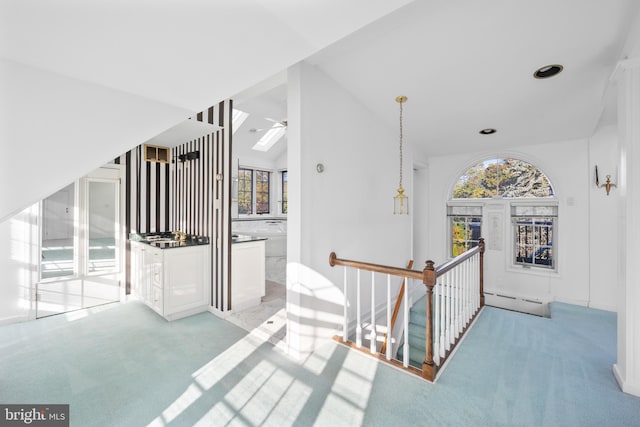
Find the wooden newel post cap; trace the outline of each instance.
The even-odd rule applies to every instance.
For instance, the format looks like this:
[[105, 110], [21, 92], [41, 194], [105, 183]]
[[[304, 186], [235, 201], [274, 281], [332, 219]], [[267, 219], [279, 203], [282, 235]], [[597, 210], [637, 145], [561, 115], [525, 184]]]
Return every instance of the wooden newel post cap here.
[[480, 237], [478, 245], [480, 248], [481, 253], [484, 253], [485, 249], [485, 239]]
[[335, 266], [335, 261], [337, 257], [335, 253], [336, 252], [331, 252], [329, 259], [329, 263], [331, 267]]
[[425, 263], [425, 269], [428, 270], [435, 270], [435, 265], [434, 261], [431, 260], [427, 260]]

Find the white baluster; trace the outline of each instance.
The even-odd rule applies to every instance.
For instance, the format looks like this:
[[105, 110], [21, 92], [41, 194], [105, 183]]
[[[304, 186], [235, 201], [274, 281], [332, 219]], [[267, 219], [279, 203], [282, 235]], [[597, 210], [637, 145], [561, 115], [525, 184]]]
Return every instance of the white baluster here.
[[361, 315], [361, 285], [360, 274], [361, 270], [359, 268], [357, 271], [357, 278], [356, 301], [356, 317], [357, 315], [356, 323], [357, 321], [356, 328], [356, 346], [360, 349], [362, 342], [362, 338]]
[[463, 273], [464, 281], [464, 309], [463, 314], [464, 322], [464, 326], [466, 326], [470, 317], [469, 301], [470, 291], [470, 279], [469, 275], [470, 269], [470, 265], [473, 259], [471, 259], [464, 263], [464, 275]]
[[433, 328], [433, 347], [434, 363], [439, 366], [440, 364], [440, 325], [439, 318], [440, 314], [439, 303], [439, 298], [440, 286], [436, 283], [433, 289], [434, 323]]
[[409, 351], [410, 351], [408, 331], [409, 325], [409, 302], [408, 304], [409, 296], [409, 283], [408, 278], [405, 278], [405, 288], [403, 305], [404, 309], [404, 333], [403, 358], [403, 367], [407, 368], [409, 364]]
[[480, 262], [480, 258], [478, 255], [475, 260], [474, 271], [474, 302], [475, 300], [474, 309], [474, 313], [479, 309], [480, 305], [480, 279], [479, 270]]
[[376, 328], [375, 299], [375, 272], [372, 271], [371, 276], [371, 317], [370, 340], [370, 352], [373, 354], [377, 353], [377, 332]]
[[439, 289], [439, 301], [440, 316], [439, 337], [439, 341], [440, 357], [444, 359], [445, 353], [445, 331], [446, 327], [445, 310], [446, 299], [445, 296], [445, 289], [442, 282], [442, 277], [438, 285]]
[[391, 360], [392, 348], [392, 335], [391, 320], [392, 316], [391, 307], [391, 275], [387, 274], [387, 334], [386, 343], [387, 341], [386, 350], [386, 356], [387, 360]]
[[454, 306], [453, 323], [454, 330], [453, 337], [454, 342], [459, 335], [460, 326], [459, 317], [459, 310], [460, 294], [459, 279], [458, 275], [459, 271], [458, 266], [451, 271], [452, 279], [452, 283], [454, 294], [454, 298], [453, 302]]
[[448, 328], [447, 335], [447, 350], [450, 350], [452, 344], [454, 339], [454, 333], [453, 326], [454, 328], [453, 301], [454, 296], [453, 293], [453, 287], [449, 271], [446, 275], [448, 290], [448, 310], [447, 314], [448, 318], [447, 324]]
[[344, 266], [343, 289], [344, 297], [343, 320], [343, 340], [344, 342], [348, 341], [348, 298], [347, 275], [347, 268], [348, 267]]

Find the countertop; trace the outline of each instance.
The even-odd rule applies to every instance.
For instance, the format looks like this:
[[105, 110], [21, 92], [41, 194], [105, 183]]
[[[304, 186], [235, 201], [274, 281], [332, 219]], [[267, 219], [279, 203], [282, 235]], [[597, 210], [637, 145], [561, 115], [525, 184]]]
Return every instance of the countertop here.
[[267, 238], [265, 237], [257, 237], [253, 236], [241, 235], [233, 234], [232, 237], [232, 243], [234, 244], [239, 243], [243, 243], [259, 241], [267, 240]]
[[187, 235], [185, 240], [176, 240], [174, 233], [168, 232], [160, 232], [158, 233], [130, 233], [129, 240], [146, 244], [161, 249], [167, 249], [188, 247], [204, 245], [209, 245], [209, 237], [203, 236]]

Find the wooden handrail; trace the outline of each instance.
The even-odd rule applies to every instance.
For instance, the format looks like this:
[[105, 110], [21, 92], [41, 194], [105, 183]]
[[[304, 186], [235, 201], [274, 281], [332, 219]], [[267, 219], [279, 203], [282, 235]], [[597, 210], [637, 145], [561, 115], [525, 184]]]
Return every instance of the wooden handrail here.
[[[329, 263], [332, 267], [338, 265], [368, 271], [402, 277], [403, 281], [394, 310], [392, 325], [395, 321], [399, 310], [399, 305], [406, 292], [406, 279], [410, 278], [422, 281], [426, 288], [426, 345], [425, 357], [421, 371], [411, 367], [403, 367], [402, 369], [419, 372], [422, 377], [430, 381], [434, 381], [438, 370], [434, 360], [433, 303], [433, 292], [436, 285], [438, 276], [443, 275], [474, 256], [479, 254], [479, 278], [480, 308], [484, 306], [484, 260], [485, 244], [484, 239], [480, 238], [477, 246], [452, 259], [437, 267], [432, 260], [426, 261], [426, 265], [423, 271], [412, 270], [412, 260], [406, 269], [395, 267], [337, 258], [335, 252], [330, 253]], [[391, 328], [388, 332], [382, 347], [382, 354], [386, 351], [387, 338], [393, 332]], [[339, 341], [349, 345], [345, 338], [333, 337]], [[468, 321], [473, 321], [479, 312], [478, 309]], [[460, 340], [456, 340], [451, 350], [456, 346]], [[461, 334], [465, 335], [466, 325]]]
[[329, 262], [330, 266], [345, 266], [363, 270], [370, 271], [397, 276], [400, 277], [411, 278], [419, 280], [423, 280], [423, 271], [419, 271], [408, 269], [383, 265], [343, 259], [338, 259], [334, 251], [330, 255]]
[[[405, 292], [406, 281], [407, 280], [403, 278], [399, 292], [396, 301], [392, 315], [391, 320], [390, 328], [385, 335], [385, 336], [380, 352], [384, 354], [386, 350], [388, 340], [393, 330]], [[412, 269], [414, 260], [410, 260], [407, 265], [407, 269]]]
[[475, 255], [479, 252], [483, 253], [485, 244], [482, 237], [479, 241], [478, 245], [453, 258], [446, 262], [440, 265], [436, 269], [436, 277], [444, 274]]

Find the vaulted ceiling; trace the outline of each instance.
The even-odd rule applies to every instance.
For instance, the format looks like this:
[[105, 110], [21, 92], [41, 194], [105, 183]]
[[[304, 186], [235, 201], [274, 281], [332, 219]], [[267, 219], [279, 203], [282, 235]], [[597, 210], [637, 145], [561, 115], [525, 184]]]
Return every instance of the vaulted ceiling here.
[[[409, 98], [405, 108], [405, 136], [425, 156], [472, 150], [500, 150], [510, 146], [588, 137], [596, 127], [610, 97], [609, 78], [618, 61], [638, 49], [638, 2], [633, 0], [541, 0], [534, 2], [506, 0], [444, 2], [432, 0], [353, 0], [274, 1], [248, 0], [159, 0], [155, 1], [7, 0], [0, 5], [0, 60], [123, 94], [122, 102], [132, 106], [132, 99], [147, 100], [159, 113], [155, 122], [150, 118], [135, 132], [110, 116], [92, 117], [90, 105], [79, 105], [77, 110], [63, 112], [88, 125], [80, 129], [56, 128], [49, 141], [41, 141], [27, 121], [18, 128], [2, 113], [2, 124], [3, 146], [34, 143], [48, 162], [65, 160], [54, 148], [60, 141], [83, 148], [86, 161], [82, 166], [87, 172], [108, 159], [103, 152], [92, 157], [91, 145], [103, 144], [124, 139], [129, 146], [146, 140], [186, 119], [190, 114], [245, 91], [304, 59], [317, 66], [351, 93], [389, 126], [397, 126], [398, 105], [394, 100], [398, 94]], [[65, 185], [72, 175], [79, 176], [80, 167], [58, 168], [60, 180], [41, 182], [37, 192], [11, 201], [13, 194], [4, 182], [9, 171], [14, 180], [28, 174], [7, 161], [3, 170], [0, 198], [9, 204], [0, 210], [0, 218]], [[558, 63], [564, 66], [562, 74], [546, 80], [536, 80], [531, 75], [538, 67]], [[6, 97], [0, 106], [14, 117], [33, 114], [29, 107]], [[269, 109], [256, 110], [256, 116], [282, 118], [282, 103]], [[51, 124], [66, 118], [45, 103]], [[47, 102], [47, 91], [36, 85], [39, 97]], [[483, 128], [498, 129], [494, 135], [477, 134]], [[90, 133], [91, 125], [96, 129], [111, 127], [108, 132]], [[11, 88], [12, 81], [2, 81], [3, 88]], [[254, 99], [253, 105], [266, 104]], [[114, 115], [119, 105], [114, 101]]]
[[[480, 2], [466, 0], [453, 2], [418, 1], [398, 10], [333, 44], [307, 59], [335, 80], [390, 126], [398, 126], [398, 105], [394, 100], [399, 94], [409, 97], [405, 107], [405, 137], [425, 156], [449, 154], [465, 151], [499, 151], [514, 146], [590, 137], [601, 120], [615, 120], [615, 90], [609, 80], [618, 62], [640, 47], [638, 11], [639, 4], [632, 0], [581, 0], [497, 1]], [[565, 68], [559, 75], [545, 80], [534, 79], [533, 74], [537, 68], [559, 63]], [[479, 130], [492, 127], [498, 131], [492, 135], [480, 135]]]

